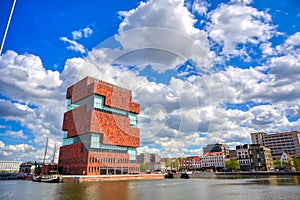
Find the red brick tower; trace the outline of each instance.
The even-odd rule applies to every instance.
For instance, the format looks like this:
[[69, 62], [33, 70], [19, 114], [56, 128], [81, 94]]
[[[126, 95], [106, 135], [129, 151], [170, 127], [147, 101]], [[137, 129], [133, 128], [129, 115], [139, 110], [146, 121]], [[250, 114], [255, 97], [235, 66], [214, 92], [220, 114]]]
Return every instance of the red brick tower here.
[[68, 101], [67, 110], [64, 114], [63, 125], [62, 129], [64, 132], [63, 144], [60, 148], [59, 161], [59, 166], [63, 174], [79, 174], [91, 175], [108, 174], [125, 174], [133, 172], [139, 172], [139, 165], [136, 161], [136, 156], [137, 152], [136, 148], [140, 146], [140, 131], [138, 127], [138, 115], [140, 111], [140, 105], [136, 103], [132, 102], [132, 91], [89, 77], [86, 77], [67, 89], [66, 97]]

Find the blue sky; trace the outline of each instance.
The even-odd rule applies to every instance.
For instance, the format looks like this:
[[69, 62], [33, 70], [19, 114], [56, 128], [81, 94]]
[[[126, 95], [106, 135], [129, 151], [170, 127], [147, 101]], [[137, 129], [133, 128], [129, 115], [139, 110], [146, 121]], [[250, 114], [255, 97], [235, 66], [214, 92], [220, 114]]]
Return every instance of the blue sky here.
[[[0, 58], [0, 160], [42, 160], [46, 138], [50, 137], [49, 152], [53, 151], [55, 144], [61, 145], [62, 137], [61, 125], [66, 103], [65, 96], [66, 88], [88, 75], [133, 90], [134, 101], [141, 103], [141, 113], [139, 117], [139, 125], [141, 129], [141, 152], [154, 152], [165, 156], [192, 155], [201, 155], [203, 145], [210, 143], [223, 142], [233, 147], [239, 143], [250, 143], [250, 133], [260, 131], [271, 133], [294, 130], [300, 131], [300, 93], [299, 89], [300, 81], [300, 3], [296, 0], [281, 1], [236, 0], [226, 1], [178, 0], [120, 1], [114, 0], [107, 3], [91, 0], [85, 1], [17, 1]], [[13, 1], [0, 1], [0, 34], [2, 40]]]

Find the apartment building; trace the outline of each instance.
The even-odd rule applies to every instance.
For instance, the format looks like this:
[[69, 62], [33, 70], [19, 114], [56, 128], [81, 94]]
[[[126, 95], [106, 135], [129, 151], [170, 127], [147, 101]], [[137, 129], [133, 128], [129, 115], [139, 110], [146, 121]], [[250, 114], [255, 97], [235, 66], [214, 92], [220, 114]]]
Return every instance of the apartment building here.
[[249, 156], [251, 165], [251, 169], [255, 171], [270, 171], [273, 167], [273, 165], [271, 153], [270, 149], [267, 148], [259, 144], [252, 144], [250, 145], [249, 146]]
[[282, 153], [286, 153], [291, 155], [295, 155], [299, 156], [300, 154], [300, 132], [296, 131], [291, 131], [293, 132], [285, 132], [272, 134], [268, 134], [261, 132], [255, 133], [251, 133], [251, 136], [252, 144], [259, 144], [264, 146], [270, 149], [273, 159], [280, 159]]

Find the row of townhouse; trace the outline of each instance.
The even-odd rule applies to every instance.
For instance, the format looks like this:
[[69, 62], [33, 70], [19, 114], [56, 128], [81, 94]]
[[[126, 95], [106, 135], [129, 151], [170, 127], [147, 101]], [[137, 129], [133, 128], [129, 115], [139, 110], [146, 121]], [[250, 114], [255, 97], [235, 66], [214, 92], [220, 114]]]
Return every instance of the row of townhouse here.
[[219, 171], [226, 170], [225, 163], [231, 159], [237, 159], [239, 163], [241, 170], [246, 171], [254, 170], [255, 171], [268, 171], [272, 169], [272, 159], [271, 154], [269, 149], [261, 145], [257, 144], [250, 144], [238, 145], [235, 150], [231, 150], [224, 148], [226, 146], [218, 144], [208, 146], [212, 147], [210, 151], [206, 148], [207, 152], [201, 156], [192, 156], [177, 158], [168, 159], [164, 158], [160, 158], [154, 154], [141, 154], [138, 156], [140, 163], [149, 163], [149, 171], [161, 171], [170, 170], [185, 171], [208, 170]]
[[178, 158], [166, 159], [162, 158], [160, 162], [156, 158], [160, 158], [152, 154], [146, 155], [142, 155], [143, 162], [156, 163], [156, 169], [166, 169], [189, 170], [206, 170], [204, 169], [223, 170], [225, 167], [225, 163], [227, 160], [234, 159], [238, 160], [241, 171], [269, 171], [273, 169], [273, 161], [277, 160], [281, 163], [289, 163], [292, 157], [293, 156], [300, 157], [300, 132], [294, 131], [287, 132], [272, 134], [268, 134], [260, 132], [256, 133], [251, 133], [252, 144], [237, 145], [235, 149], [231, 149], [225, 144], [209, 144], [203, 147], [203, 156], [191, 156]]
[[[178, 170], [210, 170], [219, 171], [226, 170], [225, 163], [231, 159], [237, 159], [239, 163], [241, 170], [245, 170], [247, 171], [251, 170], [258, 171], [270, 171], [272, 168], [272, 159], [271, 154], [269, 149], [261, 145], [257, 144], [246, 144], [244, 145], [238, 145], [235, 150], [227, 150], [219, 152], [208, 152], [201, 156], [192, 156], [184, 158], [179, 160], [181, 168]], [[224, 147], [224, 145], [215, 144], [216, 146], [220, 146]], [[218, 149], [214, 147], [215, 151]]]
[[251, 133], [251, 138], [252, 144], [248, 144], [240, 145], [236, 146], [236, 149], [232, 150], [225, 144], [209, 144], [205, 147], [203, 147], [203, 156], [199, 157], [199, 159], [196, 166], [195, 164], [190, 168], [197, 168], [200, 166], [201, 169], [210, 168], [217, 169], [221, 169], [225, 167], [225, 161], [232, 159], [237, 159], [239, 163], [241, 170], [246, 171], [252, 170], [259, 171], [268, 171], [273, 169], [273, 161], [277, 160], [281, 163], [290, 161], [292, 156], [300, 157], [300, 132], [296, 131], [292, 131], [286, 132], [272, 134], [262, 133], [264, 132]]

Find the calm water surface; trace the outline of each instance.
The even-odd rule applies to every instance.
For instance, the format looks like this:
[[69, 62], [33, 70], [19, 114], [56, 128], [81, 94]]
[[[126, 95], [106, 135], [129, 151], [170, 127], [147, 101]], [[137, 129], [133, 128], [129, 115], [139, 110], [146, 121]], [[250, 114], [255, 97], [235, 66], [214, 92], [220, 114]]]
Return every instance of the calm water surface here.
[[39, 199], [44, 199], [48, 200], [57, 199], [102, 199], [117, 200], [128, 199], [139, 200], [178, 199], [206, 199], [213, 200], [217, 199], [228, 200], [236, 199], [249, 200], [259, 200], [257, 199], [272, 200], [282, 199], [291, 200], [300, 200], [300, 177], [277, 177], [273, 176], [264, 178], [229, 178], [177, 179], [153, 180], [125, 181], [92, 182], [84, 183], [63, 183], [57, 184], [39, 183], [28, 181], [17, 180], [5, 181], [0, 181], [0, 199], [32, 200]]

